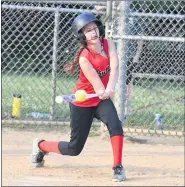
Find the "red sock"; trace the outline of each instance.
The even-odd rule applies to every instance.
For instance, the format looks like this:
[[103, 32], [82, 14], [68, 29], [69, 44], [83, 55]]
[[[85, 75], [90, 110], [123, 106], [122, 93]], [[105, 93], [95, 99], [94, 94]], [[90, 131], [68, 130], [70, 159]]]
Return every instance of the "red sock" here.
[[60, 152], [58, 146], [59, 142], [55, 142], [41, 141], [43, 142], [39, 143], [39, 148], [43, 151], [47, 153], [52, 152], [60, 154], [62, 153]]
[[111, 137], [111, 141], [113, 153], [114, 161], [113, 167], [114, 167], [119, 164], [120, 165], [122, 165], [122, 156], [123, 142], [124, 138], [123, 140], [124, 137], [120, 135], [116, 135], [116, 136]]

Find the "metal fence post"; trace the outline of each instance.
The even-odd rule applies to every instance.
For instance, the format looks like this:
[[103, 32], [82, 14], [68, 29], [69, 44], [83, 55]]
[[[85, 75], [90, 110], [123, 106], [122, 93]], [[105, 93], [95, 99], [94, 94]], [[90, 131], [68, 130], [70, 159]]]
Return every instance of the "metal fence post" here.
[[109, 20], [111, 16], [112, 10], [112, 0], [108, 1], [106, 3], [106, 15], [104, 20], [105, 28], [105, 38], [108, 38], [109, 22]]
[[56, 89], [56, 79], [57, 63], [57, 49], [58, 39], [59, 23], [59, 12], [57, 8], [55, 14], [54, 27], [54, 31], [53, 48], [53, 54], [52, 71], [52, 93], [51, 104], [51, 108], [50, 112], [51, 112], [50, 120], [53, 120], [54, 118], [55, 105]]
[[[124, 40], [120, 39], [118, 41], [117, 47], [119, 62], [119, 76], [114, 99], [115, 106], [117, 110], [118, 114], [119, 117], [123, 124], [124, 118], [125, 108], [126, 94], [127, 90], [126, 85], [126, 63], [125, 65], [126, 59], [125, 44]], [[121, 1], [123, 2], [120, 2], [120, 11], [119, 24], [118, 35], [121, 36], [125, 34], [126, 32], [126, 15], [127, 5], [125, 1]]]

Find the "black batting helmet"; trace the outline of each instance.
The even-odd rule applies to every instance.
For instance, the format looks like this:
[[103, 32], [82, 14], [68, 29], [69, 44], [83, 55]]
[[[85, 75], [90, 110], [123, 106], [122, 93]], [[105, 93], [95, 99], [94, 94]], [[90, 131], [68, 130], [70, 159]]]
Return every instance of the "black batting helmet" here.
[[[79, 35], [79, 33], [84, 26], [92, 22], [95, 22], [96, 23], [98, 27], [103, 28], [102, 22], [97, 19], [92, 13], [83, 13], [79, 15], [73, 20], [72, 24], [72, 28], [74, 35], [78, 37]], [[103, 35], [104, 33], [104, 32], [101, 28], [100, 30], [100, 35]]]

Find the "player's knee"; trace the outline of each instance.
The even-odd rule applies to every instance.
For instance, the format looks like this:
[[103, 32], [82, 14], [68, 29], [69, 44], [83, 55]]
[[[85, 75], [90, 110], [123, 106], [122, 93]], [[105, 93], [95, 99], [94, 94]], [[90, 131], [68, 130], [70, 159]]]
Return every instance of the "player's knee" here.
[[123, 129], [121, 123], [113, 125], [109, 128], [110, 137], [117, 135], [123, 135], [124, 133], [123, 134]]
[[121, 129], [111, 129], [110, 133], [110, 137], [118, 135], [123, 135], [123, 130]]
[[62, 155], [65, 155], [76, 156], [80, 154], [84, 146], [84, 145], [78, 142], [65, 142], [61, 141], [60, 143], [59, 141], [59, 149]]
[[70, 151], [70, 155], [73, 156], [77, 156], [81, 153], [82, 149], [73, 149]]
[[77, 145], [76, 146], [72, 146], [70, 149], [70, 155], [73, 156], [77, 156], [82, 152], [83, 146]]

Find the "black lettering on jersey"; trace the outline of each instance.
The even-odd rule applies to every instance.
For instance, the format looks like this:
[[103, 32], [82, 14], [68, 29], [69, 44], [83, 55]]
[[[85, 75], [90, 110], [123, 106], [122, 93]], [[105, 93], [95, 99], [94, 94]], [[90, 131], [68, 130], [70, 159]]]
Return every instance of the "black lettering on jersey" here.
[[108, 65], [105, 70], [106, 71], [96, 70], [99, 76], [101, 77], [106, 76], [109, 72], [110, 74], [110, 66]]

